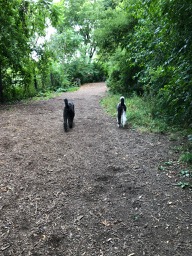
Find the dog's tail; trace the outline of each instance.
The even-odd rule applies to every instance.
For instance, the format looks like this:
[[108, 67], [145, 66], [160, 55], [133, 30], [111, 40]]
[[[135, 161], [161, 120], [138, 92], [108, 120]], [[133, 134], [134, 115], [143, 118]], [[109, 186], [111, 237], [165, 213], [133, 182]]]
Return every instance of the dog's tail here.
[[126, 116], [126, 112], [124, 109], [121, 117], [121, 122], [123, 126], [123, 128], [126, 124], [127, 120]]

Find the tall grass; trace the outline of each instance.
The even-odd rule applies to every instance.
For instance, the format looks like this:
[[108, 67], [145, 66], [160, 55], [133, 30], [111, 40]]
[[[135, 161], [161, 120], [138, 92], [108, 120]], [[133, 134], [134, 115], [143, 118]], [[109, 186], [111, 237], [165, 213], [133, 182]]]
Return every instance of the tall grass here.
[[[155, 118], [155, 120], [152, 116], [152, 108], [150, 102], [145, 101], [145, 99], [135, 95], [129, 98], [125, 98], [125, 102], [127, 107], [127, 120], [129, 125], [142, 131], [159, 132], [163, 133], [167, 131], [168, 129], [168, 125], [162, 120]], [[117, 113], [117, 104], [120, 100], [120, 95], [108, 94], [108, 96], [102, 99], [101, 102], [102, 105], [110, 115], [116, 117]]]

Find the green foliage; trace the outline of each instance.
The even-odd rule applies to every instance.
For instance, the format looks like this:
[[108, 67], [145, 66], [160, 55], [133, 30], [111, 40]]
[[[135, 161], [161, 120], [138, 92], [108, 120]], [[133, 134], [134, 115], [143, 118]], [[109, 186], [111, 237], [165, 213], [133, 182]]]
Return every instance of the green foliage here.
[[127, 50], [129, 42], [130, 42], [136, 26], [138, 21], [135, 17], [133, 12], [128, 12], [122, 11], [122, 8], [115, 7], [117, 9], [107, 9], [104, 16], [104, 13], [100, 23], [100, 27], [95, 31], [95, 36], [98, 45], [100, 49], [99, 56], [104, 60], [109, 60], [107, 65], [108, 69], [108, 77], [107, 84], [111, 91], [115, 93], [131, 93], [135, 91], [139, 94], [142, 93], [142, 87], [137, 83], [137, 79], [136, 75], [140, 70], [140, 68], [132, 57], [130, 52]]
[[[176, 123], [181, 123], [186, 126], [192, 122], [192, 107], [191, 103], [192, 89], [192, 80], [188, 74], [187, 75], [188, 71], [189, 64], [182, 63], [182, 67], [180, 66], [176, 67], [172, 69], [172, 77], [170, 83], [166, 85], [161, 89], [159, 91], [157, 95], [157, 99], [156, 108], [161, 115], [166, 115], [169, 122]], [[180, 72], [178, 72], [178, 69], [180, 69]], [[181, 75], [184, 74], [184, 76]]]
[[192, 153], [190, 152], [185, 152], [187, 153], [183, 153], [180, 157], [180, 161], [190, 164], [192, 164]]
[[[138, 85], [137, 81], [137, 77], [135, 77], [135, 73], [139, 71], [139, 67], [131, 63], [129, 63], [129, 58], [128, 54], [124, 51], [117, 49], [113, 56], [111, 57], [109, 62], [108, 63], [108, 77], [107, 84], [110, 89], [113, 93], [118, 93], [130, 95], [134, 92], [136, 92], [140, 96], [143, 92], [143, 88]], [[124, 64], [127, 63], [127, 65]]]
[[[72, 0], [64, 0], [63, 9], [62, 7], [63, 18], [57, 27], [59, 35], [66, 37], [67, 32], [70, 31], [79, 41], [79, 43], [75, 50], [81, 53], [81, 57], [85, 57], [87, 61], [91, 61], [93, 57], [96, 50], [96, 46], [94, 38], [93, 33], [98, 24], [99, 18], [100, 13], [102, 9], [101, 1], [77, 0], [76, 1]], [[70, 48], [70, 42], [74, 41], [69, 38], [65, 41], [65, 45], [66, 49]]]
[[[37, 43], [38, 38], [45, 35], [45, 29], [47, 24], [47, 20], [51, 20], [53, 23], [56, 22], [56, 8], [52, 5], [50, 0], [40, 1], [30, 1], [15, 0], [11, 1], [0, 1], [1, 16], [0, 17], [1, 36], [0, 45], [0, 101], [18, 100], [22, 98], [29, 97], [34, 94], [38, 86], [37, 82], [41, 80], [41, 86], [45, 87], [48, 74], [49, 66], [47, 59], [47, 53], [45, 45], [40, 47]], [[36, 60], [34, 60], [34, 56], [36, 56]]]
[[100, 23], [100, 27], [95, 31], [95, 37], [97, 40], [97, 44], [99, 45], [101, 53], [102, 52], [108, 52], [108, 54], [109, 58], [111, 54], [115, 52], [115, 50], [119, 47], [123, 48], [122, 49], [127, 47], [128, 43], [131, 38], [132, 34], [137, 23], [137, 19], [136, 19], [128, 12], [124, 12], [120, 9], [115, 11], [110, 9], [106, 11], [106, 13], [102, 18]]
[[110, 8], [105, 10], [105, 14], [102, 15], [101, 26], [95, 33], [96, 39], [100, 48], [100, 53], [108, 62], [108, 85], [111, 90], [117, 93], [130, 93], [138, 90], [142, 96], [144, 91], [145, 99], [153, 102], [153, 115], [156, 117], [162, 117], [172, 124], [179, 124], [188, 127], [192, 122], [192, 62], [191, 58], [192, 48], [192, 18], [191, 20], [192, 4], [190, 0], [175, 0], [169, 1], [165, 0], [157, 1], [151, 1], [135, 0], [137, 1], [123, 0], [113, 9]]
[[28, 86], [27, 90], [25, 87], [21, 87], [20, 85], [16, 85], [16, 86], [9, 87], [8, 86], [4, 92], [4, 97], [5, 97], [7, 102], [21, 101], [21, 100], [25, 99], [30, 98], [36, 95], [36, 93], [35, 89], [33, 85], [29, 86]]
[[52, 87], [57, 88], [61, 87], [66, 88], [69, 86], [77, 84], [77, 80], [81, 82], [81, 84], [89, 82], [93, 82], [102, 81], [104, 76], [104, 71], [103, 64], [96, 60], [96, 57], [93, 61], [93, 57], [96, 51], [96, 47], [93, 35], [94, 30], [97, 25], [99, 12], [101, 10], [101, 6], [100, 1], [96, 1], [92, 2], [85, 0], [80, 0], [76, 1], [70, 0], [68, 1], [63, 1], [63, 5], [61, 7], [62, 18], [57, 26], [57, 32], [51, 39], [49, 46], [49, 50], [53, 53], [54, 63], [51, 74], [52, 78]]
[[69, 64], [68, 63], [67, 71], [68, 69], [67, 73], [69, 74], [71, 81], [74, 81], [74, 79], [78, 79], [77, 78], [81, 80], [81, 84], [87, 83], [90, 82], [95, 82], [102, 81], [102, 79], [104, 75], [103, 66], [98, 63], [95, 62], [91, 63], [87, 63], [83, 61], [83, 60], [79, 58]]

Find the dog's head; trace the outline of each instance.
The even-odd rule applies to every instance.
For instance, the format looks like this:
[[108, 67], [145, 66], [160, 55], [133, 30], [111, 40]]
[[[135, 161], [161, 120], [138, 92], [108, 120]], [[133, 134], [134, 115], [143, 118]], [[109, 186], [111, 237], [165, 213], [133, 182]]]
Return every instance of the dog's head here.
[[68, 106], [68, 99], [65, 98], [64, 100], [65, 106]]
[[122, 95], [120, 98], [121, 105], [124, 105], [124, 97]]

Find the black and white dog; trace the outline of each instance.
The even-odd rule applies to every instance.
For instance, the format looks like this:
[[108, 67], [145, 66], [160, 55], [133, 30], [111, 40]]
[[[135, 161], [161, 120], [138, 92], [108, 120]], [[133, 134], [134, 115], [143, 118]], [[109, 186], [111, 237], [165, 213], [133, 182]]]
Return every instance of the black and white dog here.
[[75, 114], [75, 110], [73, 102], [70, 101], [69, 103], [68, 99], [64, 99], [65, 106], [64, 107], [63, 113], [64, 125], [64, 131], [66, 132], [68, 131], [68, 127], [71, 128], [73, 127], [73, 121]]
[[118, 127], [124, 127], [126, 123], [126, 109], [125, 100], [123, 96], [121, 98], [120, 96], [120, 101], [117, 106], [117, 117]]

